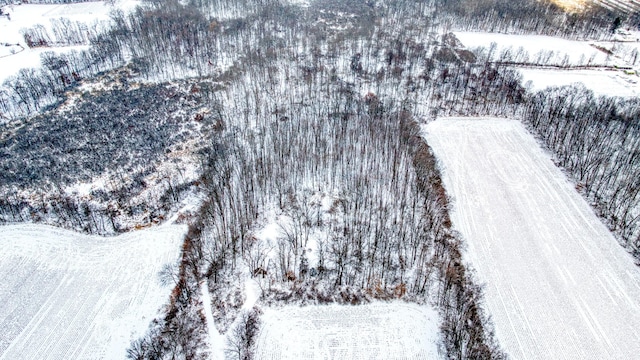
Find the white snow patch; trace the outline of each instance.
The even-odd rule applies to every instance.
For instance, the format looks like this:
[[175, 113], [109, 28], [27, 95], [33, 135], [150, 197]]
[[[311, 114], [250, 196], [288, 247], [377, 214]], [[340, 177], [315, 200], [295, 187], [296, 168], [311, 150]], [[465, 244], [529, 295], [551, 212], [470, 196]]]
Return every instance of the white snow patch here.
[[288, 0], [289, 3], [293, 5], [296, 5], [302, 7], [309, 7], [311, 2], [310, 0]]
[[245, 282], [245, 301], [242, 307], [243, 310], [251, 310], [259, 299], [261, 295], [262, 291], [259, 284], [255, 280], [251, 279], [247, 279]]
[[171, 288], [161, 286], [158, 274], [165, 264], [172, 264], [179, 260], [182, 243], [187, 230], [186, 226], [163, 226], [110, 238], [84, 235], [43, 225], [22, 224], [0, 227], [0, 329], [0, 359], [123, 359], [131, 342], [143, 335], [163, 305], [168, 302]]
[[453, 198], [452, 222], [465, 239], [468, 247], [463, 257], [477, 270], [478, 278], [485, 284], [486, 309], [493, 319], [500, 343], [513, 359], [634, 359], [640, 354], [640, 270], [567, 179], [519, 122], [505, 119], [440, 119], [425, 126], [423, 134], [443, 166], [444, 186]]
[[445, 357], [438, 351], [439, 337], [439, 319], [436, 311], [430, 307], [396, 301], [388, 303], [375, 303], [357, 306], [329, 305], [321, 305], [301, 307], [293, 306], [263, 309], [261, 329], [256, 342], [256, 359], [263, 359], [439, 359]]

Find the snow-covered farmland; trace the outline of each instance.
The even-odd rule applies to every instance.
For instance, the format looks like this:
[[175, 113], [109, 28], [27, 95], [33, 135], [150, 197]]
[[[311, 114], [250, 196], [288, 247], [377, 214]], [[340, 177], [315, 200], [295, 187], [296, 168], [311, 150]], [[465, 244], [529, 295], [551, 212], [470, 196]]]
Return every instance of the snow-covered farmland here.
[[295, 306], [287, 306], [280, 308], [267, 308], [263, 310], [261, 330], [256, 343], [256, 359], [436, 359], [444, 357], [438, 352], [439, 332], [439, 321], [436, 311], [430, 307], [400, 302], [376, 303], [358, 306], [322, 305], [301, 307]]
[[175, 263], [179, 258], [182, 241], [186, 232], [186, 226], [166, 225], [111, 238], [89, 236], [42, 225], [23, 224], [0, 227], [0, 329], [0, 359], [123, 359], [130, 342], [143, 334], [164, 304], [168, 302], [171, 287], [160, 286], [159, 273], [165, 264]]
[[548, 87], [569, 85], [575, 83], [581, 83], [587, 88], [593, 91], [595, 95], [600, 95], [629, 97], [638, 96], [640, 93], [640, 78], [635, 75], [629, 75], [620, 71], [598, 70], [560, 70], [527, 68], [518, 69], [523, 77], [523, 84], [530, 86], [532, 90], [542, 90]]
[[640, 352], [640, 270], [558, 168], [519, 122], [505, 119], [441, 119], [424, 126], [424, 135], [442, 164], [445, 188], [453, 198], [452, 220], [455, 228], [460, 231], [469, 247], [463, 257], [477, 270], [478, 278], [486, 284], [486, 307], [495, 324], [497, 337], [506, 351], [515, 359], [634, 359]]
[[[26, 44], [21, 33], [22, 29], [41, 25], [50, 32], [53, 22], [61, 18], [67, 19], [72, 22], [80, 22], [91, 28], [107, 26], [110, 22], [108, 13], [115, 8], [103, 1], [95, 1], [69, 4], [34, 5], [36, 4], [10, 5], [2, 7], [4, 12], [10, 16], [0, 16], [0, 84], [8, 77], [17, 73], [21, 68], [40, 67], [40, 54], [46, 51], [67, 52], [73, 50], [83, 50], [87, 46], [43, 47], [30, 49]], [[129, 11], [139, 4], [139, 0], [119, 0], [115, 4], [120, 10]]]

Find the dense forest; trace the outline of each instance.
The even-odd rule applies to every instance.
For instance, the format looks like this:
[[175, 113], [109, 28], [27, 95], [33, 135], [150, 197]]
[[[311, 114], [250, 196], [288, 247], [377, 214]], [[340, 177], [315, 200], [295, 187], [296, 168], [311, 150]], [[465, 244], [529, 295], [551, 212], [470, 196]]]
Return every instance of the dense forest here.
[[[47, 47], [56, 44], [90, 44], [90, 50], [61, 54], [43, 53], [43, 68], [23, 70], [6, 81], [0, 92], [0, 178], [0, 222], [41, 221], [91, 233], [112, 234], [162, 222], [191, 195], [198, 198], [199, 210], [179, 219], [190, 227], [181, 262], [165, 274], [175, 288], [164, 316], [153, 321], [147, 334], [130, 346], [130, 359], [199, 359], [208, 355], [202, 306], [212, 306], [217, 328], [230, 335], [229, 356], [250, 360], [260, 309], [242, 310], [244, 278], [254, 277], [262, 287], [264, 304], [366, 303], [373, 300], [398, 298], [419, 303], [436, 303], [441, 313], [444, 344], [448, 358], [497, 359], [505, 357], [494, 339], [490, 322], [482, 307], [482, 290], [461, 255], [464, 244], [449, 222], [449, 199], [441, 183], [438, 163], [419, 133], [419, 124], [447, 115], [502, 116], [521, 118], [551, 151], [629, 251], [640, 260], [639, 207], [639, 99], [598, 98], [584, 88], [564, 87], [528, 94], [517, 70], [465, 49], [450, 31], [460, 29], [546, 34], [574, 38], [608, 38], [617, 15], [597, 7], [583, 14], [566, 14], [554, 5], [536, 1], [380, 1], [346, 0], [312, 1], [306, 7], [275, 0], [211, 0], [169, 1], [147, 0], [132, 13], [112, 12], [112, 26], [86, 32], [82, 27], [60, 21], [51, 33], [41, 27], [22, 31], [28, 45]], [[105, 182], [104, 190], [82, 195], [68, 190], [77, 184], [97, 181]], [[271, 224], [283, 235], [267, 240], [260, 231]], [[199, 285], [204, 283], [212, 295], [212, 304], [202, 304]]]

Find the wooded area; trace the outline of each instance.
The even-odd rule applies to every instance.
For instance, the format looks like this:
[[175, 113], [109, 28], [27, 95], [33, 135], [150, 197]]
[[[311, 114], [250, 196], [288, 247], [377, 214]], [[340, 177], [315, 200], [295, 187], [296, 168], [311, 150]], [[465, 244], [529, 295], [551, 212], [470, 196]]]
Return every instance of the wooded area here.
[[[261, 285], [265, 304], [335, 302], [355, 305], [377, 299], [399, 298], [420, 303], [434, 300], [440, 307], [447, 355], [451, 358], [503, 359], [482, 306], [482, 290], [462, 261], [463, 242], [451, 228], [448, 197], [442, 185], [437, 161], [419, 133], [418, 124], [445, 115], [490, 115], [522, 118], [547, 145], [634, 256], [640, 259], [639, 211], [640, 168], [639, 99], [596, 98], [587, 89], [568, 87], [527, 94], [518, 72], [488, 57], [465, 50], [449, 29], [539, 33], [575, 38], [607, 38], [613, 14], [603, 10], [580, 15], [566, 15], [554, 6], [535, 1], [312, 1], [307, 8], [275, 0], [193, 0], [188, 2], [147, 0], [132, 13], [112, 13], [113, 27], [88, 32], [79, 25], [60, 21], [49, 34], [43, 27], [23, 31], [28, 46], [52, 46], [58, 44], [91, 44], [90, 50], [63, 54], [43, 53], [43, 68], [26, 70], [7, 80], [0, 95], [0, 115], [5, 121], [0, 139], [1, 222], [43, 221], [92, 233], [110, 234], [131, 229], [131, 220], [144, 218], [146, 224], [159, 223], [190, 190], [203, 195], [199, 212], [179, 220], [191, 224], [181, 264], [169, 272], [176, 286], [165, 315], [155, 320], [146, 336], [133, 344], [128, 354], [135, 359], [206, 358], [202, 306], [213, 306], [217, 328], [237, 335], [232, 345], [236, 357], [249, 359], [258, 313], [241, 310], [243, 280], [252, 276]], [[112, 190], [92, 193], [90, 199], [70, 196], [64, 188], [78, 182], [90, 182], [104, 175]], [[170, 154], [193, 154], [197, 179], [184, 176], [186, 166]], [[261, 228], [275, 222], [280, 234], [271, 242], [260, 236]], [[199, 283], [207, 284], [214, 304], [202, 304]], [[112, 87], [93, 90], [77, 86], [102, 82]]]

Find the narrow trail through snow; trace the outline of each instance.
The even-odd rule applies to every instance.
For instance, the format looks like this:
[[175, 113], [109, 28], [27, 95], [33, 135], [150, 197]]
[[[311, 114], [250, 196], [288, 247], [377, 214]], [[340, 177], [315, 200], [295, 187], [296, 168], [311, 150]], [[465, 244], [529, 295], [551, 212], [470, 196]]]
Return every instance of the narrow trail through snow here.
[[215, 360], [220, 360], [224, 359], [225, 339], [224, 335], [221, 335], [215, 326], [212, 310], [212, 302], [206, 281], [201, 283], [201, 289], [203, 306], [209, 335], [210, 349], [210, 359]]
[[442, 165], [445, 188], [453, 199], [453, 225], [463, 236], [468, 246], [464, 259], [477, 270], [478, 277], [486, 284], [486, 308], [494, 320], [499, 341], [513, 359], [638, 359], [640, 350], [640, 270], [558, 168], [519, 122], [505, 119], [441, 119], [424, 126], [423, 133]]

